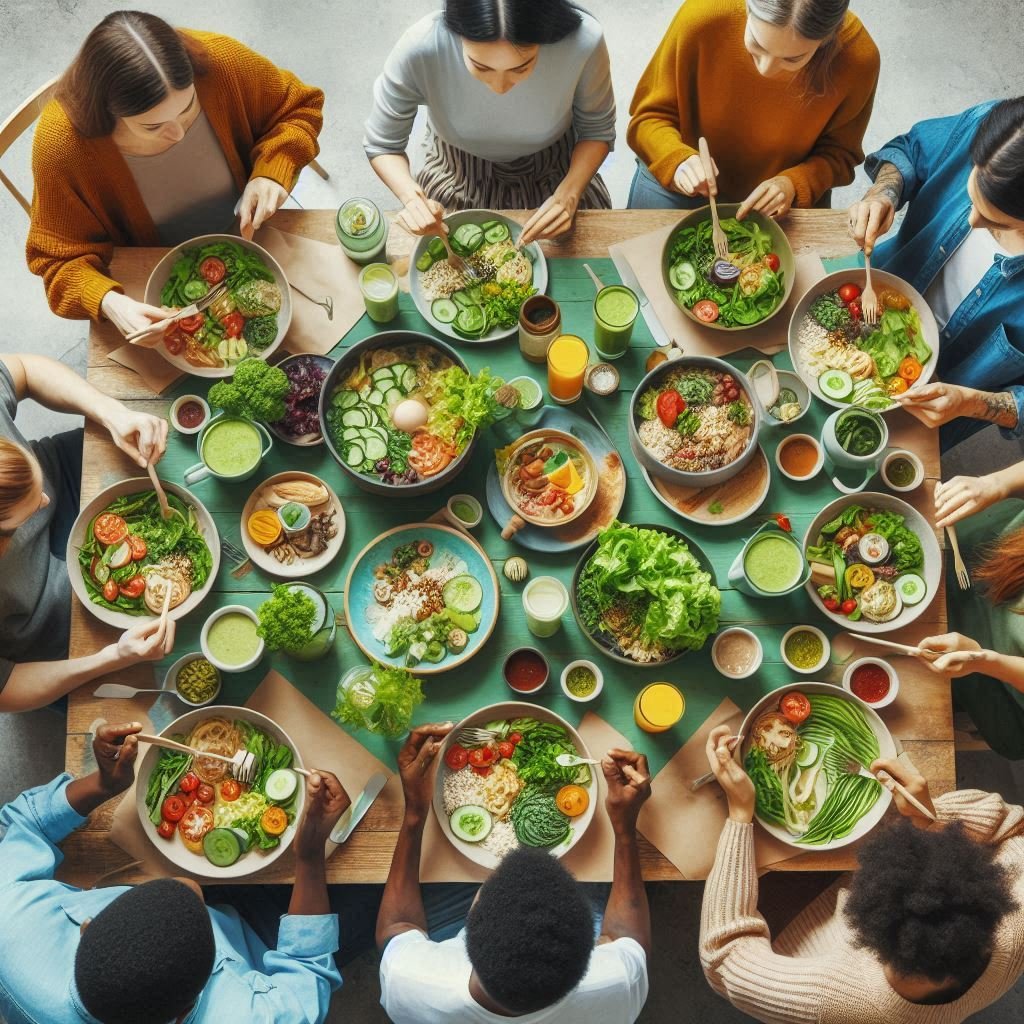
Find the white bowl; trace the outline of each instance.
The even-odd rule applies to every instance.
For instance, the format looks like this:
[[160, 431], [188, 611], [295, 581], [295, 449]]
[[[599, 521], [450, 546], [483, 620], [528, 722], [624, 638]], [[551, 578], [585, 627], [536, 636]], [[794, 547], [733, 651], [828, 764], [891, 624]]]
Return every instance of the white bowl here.
[[[723, 676], [730, 679], [741, 679], [748, 678], [756, 672], [761, 667], [763, 660], [763, 646], [759, 638], [751, 631], [742, 627], [730, 627], [719, 633], [714, 642], [711, 651], [711, 656], [715, 669]], [[733, 635], [744, 635], [753, 641], [756, 649], [755, 656], [748, 670], [741, 673], [736, 673], [728, 670], [720, 663], [718, 649], [723, 639]]]
[[[170, 406], [169, 417], [172, 428], [182, 435], [193, 435], [204, 429], [211, 417], [211, 410], [206, 400], [201, 396], [193, 394], [185, 394], [176, 399]], [[195, 402], [201, 406], [204, 414], [202, 421], [195, 427], [185, 427], [180, 424], [177, 418], [178, 409], [188, 402]]]
[[[909, 493], [921, 486], [925, 477], [925, 470], [923, 462], [917, 454], [905, 449], [891, 449], [886, 455], [882, 463], [881, 472], [882, 481], [889, 490], [898, 493]], [[914, 466], [916, 474], [914, 481], [909, 485], [898, 486], [890, 480], [887, 471], [890, 463], [898, 458], [904, 458]]]
[[[502, 702], [479, 709], [456, 724], [446, 738], [437, 758], [438, 768], [435, 775], [433, 808], [442, 832], [457, 851], [470, 860], [490, 870], [499, 866], [500, 858], [476, 844], [462, 841], [453, 836], [444, 804], [444, 782], [449, 770], [444, 761], [445, 754], [463, 728], [480, 727], [494, 720], [530, 717], [542, 722], [558, 724], [566, 729], [580, 756], [590, 758], [591, 754], [576, 730], [562, 717], [546, 708], [526, 702]], [[590, 783], [585, 787], [589, 796], [588, 806], [584, 813], [573, 819], [569, 842], [545, 849], [554, 857], [561, 858], [580, 842], [594, 816], [599, 796], [596, 774], [592, 770]]]
[[186, 705], [193, 708], [203, 707], [212, 703], [220, 694], [222, 687], [222, 677], [219, 669], [217, 669], [217, 683], [216, 688], [209, 698], [201, 702], [194, 702], [189, 700], [178, 690], [176, 681], [178, 673], [187, 663], [206, 657], [200, 652], [193, 652], [182, 657], [172, 664], [164, 676], [163, 690], [171, 693]]
[[889, 693], [881, 700], [876, 702], [869, 702], [861, 698], [857, 698], [875, 710], [888, 706], [894, 702], [899, 691], [899, 677], [889, 663], [882, 659], [873, 657], [863, 657], [856, 660], [849, 665], [843, 675], [842, 684], [843, 688], [854, 696], [851, 686], [852, 675], [858, 667], [868, 664], [876, 665], [882, 668], [888, 676], [890, 683]]
[[788, 388], [796, 394], [800, 410], [798, 415], [789, 420], [776, 419], [768, 410], [764, 408], [764, 426], [770, 428], [787, 428], [798, 422], [806, 414], [812, 403], [812, 399], [810, 391], [798, 374], [790, 370], [775, 370], [781, 388]]
[[203, 655], [217, 668], [222, 672], [231, 673], [240, 673], [255, 667], [263, 657], [266, 643], [260, 638], [256, 654], [244, 663], [235, 665], [224, 663], [211, 654], [208, 644], [208, 635], [212, 624], [225, 615], [231, 613], [239, 613], [245, 615], [258, 625], [259, 621], [257, 614], [251, 609], [242, 605], [227, 605], [216, 610], [207, 619], [202, 628], [200, 640], [200, 644]]
[[[824, 450], [819, 440], [811, 435], [798, 433], [787, 436], [781, 440], [775, 451], [775, 460], [777, 467], [782, 475], [795, 482], [803, 482], [813, 479], [822, 469], [824, 462]], [[817, 452], [817, 459], [813, 471], [804, 476], [798, 476], [787, 471], [783, 466], [781, 456], [784, 448], [789, 444], [798, 439], [810, 443]]]
[[[290, 847], [303, 813], [306, 796], [304, 783], [300, 777], [294, 812], [295, 816], [282, 836], [278, 846], [268, 851], [253, 849], [228, 867], [220, 868], [211, 864], [203, 854], [189, 851], [176, 833], [172, 840], [161, 839], [149, 819], [146, 804], [147, 782], [161, 752], [160, 748], [144, 744], [136, 766], [136, 777], [139, 781], [135, 794], [136, 809], [142, 830], [156, 849], [169, 863], [168, 875], [186, 873], [208, 879], [231, 880], [255, 874], [275, 862]], [[303, 767], [302, 756], [296, 745], [284, 729], [262, 714], [244, 707], [211, 705], [189, 711], [160, 730], [160, 736], [188, 735], [199, 722], [209, 718], [218, 717], [249, 722], [291, 748], [294, 756], [293, 765]]]
[[[796, 673], [807, 675], [817, 673], [828, 663], [831, 651], [830, 643], [826, 635], [816, 627], [808, 625], [795, 625], [784, 634], [780, 643], [780, 654], [785, 665]], [[786, 654], [785, 649], [786, 642], [790, 636], [803, 631], [810, 632], [819, 638], [822, 643], [822, 658], [814, 665], [807, 668], [800, 668], [790, 661]]]
[[[125, 612], [114, 611], [93, 603], [84, 584], [78, 560], [79, 550], [90, 522], [117, 498], [153, 489], [149, 476], [125, 479], [103, 490], [81, 510], [70, 531], [66, 552], [66, 563], [72, 589], [86, 610], [103, 622], [123, 631], [155, 615], [132, 615]], [[208, 546], [212, 561], [209, 577], [201, 588], [193, 591], [185, 601], [169, 611], [169, 618], [176, 620], [196, 609], [211, 590], [219, 569], [221, 549], [218, 531], [210, 513], [192, 493], [179, 485], [162, 480], [165, 491], [194, 508], [199, 529]]]
[[[587, 703], [595, 699], [603, 691], [604, 678], [601, 669], [592, 661], [585, 659], [579, 659], [568, 663], [562, 671], [560, 678], [561, 687], [566, 697], [577, 703]], [[588, 669], [594, 674], [596, 681], [595, 689], [588, 695], [584, 697], [575, 696], [569, 690], [567, 684], [568, 675], [573, 670], [580, 667]]]

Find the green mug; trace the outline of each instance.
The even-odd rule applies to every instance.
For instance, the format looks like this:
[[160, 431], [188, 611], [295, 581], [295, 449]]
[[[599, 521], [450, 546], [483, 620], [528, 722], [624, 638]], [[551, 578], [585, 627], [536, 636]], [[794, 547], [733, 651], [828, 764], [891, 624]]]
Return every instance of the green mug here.
[[804, 586], [810, 577], [811, 570], [798, 541], [789, 534], [771, 523], [766, 523], [746, 542], [729, 569], [728, 580], [737, 590], [751, 597], [780, 597], [793, 592]]
[[197, 446], [201, 461], [185, 471], [184, 480], [187, 485], [192, 485], [211, 476], [231, 482], [242, 481], [252, 476], [273, 446], [273, 439], [265, 427], [260, 424], [241, 417], [221, 415], [212, 420], [199, 434]]
[[[864, 490], [881, 465], [886, 455], [889, 438], [888, 429], [884, 419], [873, 411], [856, 407], [839, 410], [829, 416], [823, 427], [821, 440], [824, 451], [824, 465], [835, 487], [845, 494], [854, 494]], [[845, 470], [860, 471], [860, 482], [851, 486], [838, 477], [838, 473]]]

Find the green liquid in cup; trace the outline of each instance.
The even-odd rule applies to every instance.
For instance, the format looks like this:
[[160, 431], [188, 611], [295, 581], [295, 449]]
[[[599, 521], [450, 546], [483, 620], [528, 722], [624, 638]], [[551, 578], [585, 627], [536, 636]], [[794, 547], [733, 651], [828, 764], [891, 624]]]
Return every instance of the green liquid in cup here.
[[839, 444], [848, 454], [858, 457], [866, 457], [876, 452], [882, 443], [883, 429], [879, 418], [867, 410], [853, 409], [841, 414], [835, 422], [834, 433]]
[[262, 439], [256, 428], [250, 423], [240, 420], [228, 420], [214, 425], [207, 431], [202, 444], [201, 457], [206, 466], [214, 473], [223, 477], [239, 477], [251, 471], [259, 462], [262, 456]]
[[784, 593], [796, 585], [804, 570], [803, 555], [794, 543], [781, 535], [768, 534], [754, 541], [748, 548], [744, 557], [743, 568], [748, 581], [759, 590], [768, 594]]
[[211, 626], [207, 635], [207, 645], [210, 653], [216, 660], [225, 665], [243, 665], [254, 657], [259, 647], [259, 640], [256, 623], [249, 617], [240, 613], [232, 612], [219, 617]]
[[610, 286], [601, 290], [595, 298], [594, 308], [595, 330], [594, 341], [598, 352], [606, 358], [615, 358], [624, 354], [628, 347], [634, 323], [639, 310], [639, 303], [635, 294], [629, 289], [623, 286]]

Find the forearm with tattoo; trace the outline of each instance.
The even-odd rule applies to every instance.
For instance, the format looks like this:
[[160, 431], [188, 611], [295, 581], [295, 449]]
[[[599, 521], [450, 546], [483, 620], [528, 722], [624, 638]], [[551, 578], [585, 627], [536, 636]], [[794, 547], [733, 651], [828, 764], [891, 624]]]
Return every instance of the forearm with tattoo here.
[[899, 208], [904, 186], [904, 182], [900, 171], [890, 163], [883, 163], [878, 171], [873, 186], [867, 190], [864, 196], [864, 202], [873, 198], [885, 199], [891, 202], [894, 210]]
[[1018, 423], [1018, 409], [1013, 395], [1008, 392], [995, 393], [977, 392], [977, 414], [976, 418], [995, 423], [1002, 427], [1010, 429], [1015, 428]]

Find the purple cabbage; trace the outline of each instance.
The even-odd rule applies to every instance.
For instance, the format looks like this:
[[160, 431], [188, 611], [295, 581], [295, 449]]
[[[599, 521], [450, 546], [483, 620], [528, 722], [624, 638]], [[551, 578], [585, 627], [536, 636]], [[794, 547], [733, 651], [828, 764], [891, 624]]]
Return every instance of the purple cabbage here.
[[284, 417], [273, 424], [276, 429], [293, 439], [313, 435], [321, 435], [318, 408], [320, 392], [327, 374], [315, 358], [307, 355], [292, 359], [282, 368], [289, 380], [290, 388], [285, 398], [286, 410]]

